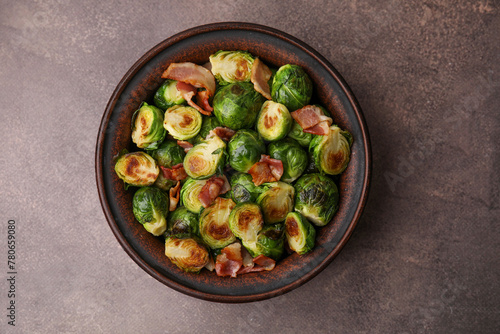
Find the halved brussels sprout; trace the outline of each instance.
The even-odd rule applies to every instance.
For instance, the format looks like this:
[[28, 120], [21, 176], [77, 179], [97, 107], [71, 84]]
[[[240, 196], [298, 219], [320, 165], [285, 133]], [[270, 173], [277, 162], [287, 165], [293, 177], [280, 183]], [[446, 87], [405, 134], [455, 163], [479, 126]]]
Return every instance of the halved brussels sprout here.
[[277, 261], [281, 258], [284, 252], [284, 242], [285, 236], [284, 232], [285, 228], [283, 223], [279, 223], [277, 224], [264, 226], [262, 230], [259, 232], [257, 240], [257, 254], [252, 254], [254, 257], [262, 254], [263, 255], [271, 258]]
[[148, 149], [156, 149], [160, 143], [164, 140], [166, 133], [165, 129], [163, 127], [163, 123], [164, 119], [162, 110], [156, 107], [143, 102], [141, 106], [134, 114], [132, 118], [132, 140], [139, 148]]
[[128, 153], [121, 156], [117, 159], [115, 166], [115, 171], [118, 177], [123, 180], [126, 184], [139, 187], [152, 185], [158, 177], [160, 171], [155, 161], [151, 156], [144, 152], [135, 152], [131, 153]]
[[242, 82], [246, 82], [250, 81], [251, 73], [251, 69], [255, 58], [250, 53], [243, 51], [226, 51], [220, 50], [209, 57], [211, 65], [211, 71], [221, 86], [229, 83]]
[[194, 238], [187, 235], [174, 235], [166, 238], [165, 243], [165, 255], [179, 268], [187, 272], [198, 273], [209, 262], [210, 258], [209, 252], [205, 246]]
[[291, 250], [296, 252], [301, 255], [310, 252], [314, 248], [316, 232], [314, 226], [307, 221], [300, 213], [296, 212], [291, 212], [286, 216], [285, 227], [285, 232], [288, 244]]
[[252, 128], [255, 123], [258, 114], [265, 99], [261, 94], [254, 90], [253, 84], [246, 82], [240, 82], [225, 86], [218, 90], [215, 95], [213, 101], [214, 114], [222, 125], [230, 128], [234, 130], [238, 130], [244, 128]]
[[240, 172], [246, 172], [257, 162], [261, 159], [261, 155], [265, 153], [266, 147], [263, 141], [260, 137], [258, 133], [252, 130], [243, 129], [236, 132], [228, 143], [228, 147], [229, 163], [232, 168]]
[[300, 66], [288, 64], [279, 68], [273, 80], [271, 93], [273, 101], [283, 104], [287, 107], [289, 111], [294, 111], [303, 107], [309, 104], [312, 94], [313, 87], [312, 82], [308, 75]]
[[235, 206], [229, 217], [229, 225], [231, 230], [236, 237], [240, 238], [244, 247], [249, 251], [252, 256], [258, 252], [257, 247], [257, 242], [258, 234], [263, 227], [264, 222], [260, 207], [256, 204], [252, 203], [240, 203]]
[[[178, 164], [182, 163], [185, 155], [184, 151], [175, 141], [171, 140], [166, 140], [155, 150], [150, 152], [151, 156], [156, 160], [157, 164], [164, 167], [169, 168]], [[159, 173], [158, 177], [153, 185], [165, 191], [167, 191], [173, 186], [177, 183], [177, 181], [165, 178], [162, 173]]]
[[293, 210], [294, 204], [294, 195], [295, 191], [293, 186], [284, 182], [278, 181], [279, 182], [266, 183], [262, 185], [264, 192], [257, 197], [256, 203], [261, 207], [264, 217], [265, 223], [272, 224], [284, 221], [287, 214]]
[[203, 210], [203, 206], [199, 199], [199, 195], [204, 185], [206, 184], [207, 180], [199, 180], [188, 178], [182, 187], [180, 191], [180, 196], [182, 204], [186, 207], [186, 209], [193, 213], [198, 214]]
[[308, 154], [296, 141], [290, 138], [286, 138], [277, 142], [273, 142], [268, 145], [268, 152], [271, 158], [281, 160], [283, 164], [283, 174], [280, 180], [286, 182], [290, 183], [299, 178], [308, 166]]
[[203, 140], [208, 136], [209, 132], [217, 127], [221, 126], [219, 122], [215, 116], [207, 116], [203, 115], [202, 118], [203, 119], [202, 124], [200, 131], [194, 140], [194, 144], [200, 143]]
[[309, 147], [310, 142], [313, 138], [313, 134], [304, 132], [301, 126], [295, 121], [293, 121], [292, 127], [289, 133], [288, 132], [288, 137], [289, 137], [296, 140], [301, 146], [305, 147]]
[[291, 128], [293, 120], [286, 106], [276, 102], [270, 101], [266, 101], [262, 106], [257, 119], [257, 124], [256, 126], [257, 130], [264, 140], [269, 141], [277, 141], [287, 136]]
[[315, 163], [320, 171], [332, 175], [336, 175], [342, 173], [346, 168], [350, 160], [351, 147], [352, 143], [352, 136], [348, 131], [344, 131], [335, 125], [331, 125], [329, 134], [324, 136], [315, 136], [310, 144], [309, 150], [312, 151]]
[[194, 107], [177, 105], [169, 108], [165, 111], [163, 126], [171, 136], [178, 140], [187, 140], [196, 136], [200, 131], [202, 123], [202, 116]]
[[181, 93], [176, 86], [178, 81], [172, 80], [167, 79], [160, 87], [156, 92], [154, 96], [154, 104], [159, 108], [165, 110], [172, 106], [184, 104], [186, 102]]
[[132, 206], [135, 218], [142, 224], [147, 231], [156, 236], [163, 234], [166, 230], [167, 224], [166, 218], [168, 214], [169, 206], [169, 199], [166, 194], [157, 188], [149, 187], [142, 187], [134, 193]]
[[223, 248], [237, 240], [230, 228], [228, 220], [232, 209], [235, 207], [235, 203], [230, 199], [226, 199], [219, 197], [212, 204], [201, 213], [199, 223], [199, 232], [204, 242], [212, 249]]
[[184, 159], [183, 165], [186, 172], [190, 177], [197, 179], [207, 178], [213, 175], [223, 167], [225, 161], [224, 157], [226, 144], [221, 138], [216, 135], [199, 143], [189, 150]]
[[177, 208], [169, 214], [167, 223], [168, 227], [167, 232], [169, 235], [184, 234], [188, 234], [197, 235], [199, 231], [198, 215], [189, 211], [186, 207], [182, 206]]
[[261, 194], [265, 189], [258, 187], [253, 183], [251, 175], [244, 173], [236, 173], [231, 176], [230, 185], [231, 183], [231, 196], [233, 200], [237, 203], [248, 202], [255, 202], [259, 194]]
[[305, 174], [295, 183], [295, 211], [299, 212], [317, 226], [324, 226], [330, 222], [338, 208], [339, 195], [337, 186], [335, 184], [330, 178], [324, 175], [316, 173], [311, 174]]

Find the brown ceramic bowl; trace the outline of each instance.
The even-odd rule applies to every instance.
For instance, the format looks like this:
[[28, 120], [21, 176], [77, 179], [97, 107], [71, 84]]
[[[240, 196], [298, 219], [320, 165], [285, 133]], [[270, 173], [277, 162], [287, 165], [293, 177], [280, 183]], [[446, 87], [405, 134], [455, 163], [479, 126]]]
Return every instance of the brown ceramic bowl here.
[[[280, 31], [260, 25], [230, 22], [205, 25], [179, 33], [158, 44], [137, 61], [121, 80], [110, 99], [103, 116], [98, 136], [96, 151], [96, 172], [98, 191], [104, 213], [114, 234], [123, 248], [139, 266], [159, 281], [176, 290], [201, 299], [222, 302], [247, 302], [265, 299], [285, 293], [305, 283], [325, 268], [335, 257], [346, 243], [359, 219], [366, 200], [370, 176], [370, 149], [368, 131], [358, 103], [342, 77], [327, 60], [309, 46], [295, 38]], [[334, 113], [334, 123], [352, 132], [354, 139], [351, 160], [348, 167], [338, 180], [340, 195], [339, 210], [328, 225], [318, 230], [315, 250], [305, 256], [291, 255], [278, 262], [276, 268], [269, 272], [251, 273], [234, 278], [218, 277], [215, 273], [204, 270], [199, 274], [183, 273], [164, 256], [164, 244], [161, 238], [152, 236], [136, 221], [132, 212], [132, 202], [133, 190], [126, 191], [122, 182], [114, 172], [113, 157], [126, 147], [130, 151], [138, 150], [131, 141], [131, 117], [142, 101], [149, 101], [162, 82], [161, 75], [169, 63], [189, 61], [200, 64], [207, 62], [209, 55], [219, 50], [246, 50], [259, 57], [267, 64], [276, 67], [290, 63], [302, 66], [314, 81], [314, 103], [319, 103]]]

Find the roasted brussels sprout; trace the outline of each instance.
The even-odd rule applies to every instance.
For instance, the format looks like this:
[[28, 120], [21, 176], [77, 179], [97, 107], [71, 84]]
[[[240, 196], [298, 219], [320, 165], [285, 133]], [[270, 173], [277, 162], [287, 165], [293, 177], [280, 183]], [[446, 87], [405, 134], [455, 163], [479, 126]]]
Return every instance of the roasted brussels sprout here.
[[175, 105], [180, 105], [186, 102], [181, 93], [176, 86], [178, 81], [174, 80], [166, 80], [160, 87], [156, 92], [154, 96], [154, 104], [159, 108], [165, 110]]
[[252, 130], [243, 129], [236, 132], [236, 133], [231, 139], [228, 144], [229, 163], [232, 168], [240, 172], [247, 172], [252, 166], [254, 164], [260, 160], [261, 155], [265, 153], [266, 149], [265, 145], [259, 134]]
[[312, 95], [312, 82], [308, 75], [300, 66], [288, 64], [279, 68], [273, 80], [271, 93], [273, 101], [283, 104], [287, 107], [289, 111], [294, 111], [308, 105]]
[[206, 184], [207, 180], [199, 180], [188, 178], [182, 187], [180, 191], [180, 196], [182, 204], [186, 207], [186, 209], [193, 213], [198, 214], [203, 210], [203, 206], [199, 199], [199, 195], [204, 185]]
[[308, 154], [296, 141], [290, 138], [286, 138], [277, 142], [273, 142], [268, 145], [268, 152], [271, 158], [281, 160], [283, 164], [283, 174], [280, 180], [286, 182], [290, 183], [299, 178], [308, 166]]
[[255, 123], [258, 114], [265, 99], [261, 94], [254, 90], [253, 84], [245, 82], [240, 82], [225, 86], [218, 90], [215, 95], [213, 101], [214, 114], [222, 125], [230, 128], [234, 130], [238, 130], [244, 128], [252, 128]]
[[158, 177], [160, 171], [155, 161], [151, 156], [144, 152], [135, 152], [122, 155], [117, 160], [115, 166], [115, 171], [118, 177], [123, 180], [126, 184], [139, 187], [152, 185]]
[[188, 272], [198, 273], [209, 262], [210, 258], [209, 252], [205, 246], [194, 238], [187, 235], [173, 235], [166, 238], [165, 243], [165, 254], [176, 266], [185, 271]]
[[294, 202], [294, 187], [284, 182], [278, 181], [279, 182], [266, 183], [261, 186], [265, 189], [257, 198], [256, 203], [261, 207], [264, 217], [265, 223], [272, 224], [284, 221], [287, 214], [293, 210]]
[[284, 252], [284, 242], [285, 236], [284, 232], [285, 228], [283, 223], [279, 223], [277, 224], [264, 226], [262, 230], [259, 233], [257, 239], [257, 253], [252, 256], [264, 255], [273, 259], [277, 261], [281, 258]]
[[243, 51], [223, 51], [221, 50], [210, 56], [211, 71], [221, 86], [229, 83], [244, 82], [250, 81], [251, 73], [251, 69], [255, 58], [250, 53]]
[[187, 140], [195, 137], [200, 131], [202, 123], [202, 116], [195, 108], [188, 106], [177, 105], [169, 108], [165, 111], [163, 126], [171, 136], [178, 140]]
[[225, 157], [225, 151], [226, 143], [219, 137], [215, 135], [197, 144], [189, 150], [184, 159], [184, 168], [187, 174], [191, 177], [197, 179], [207, 178], [213, 175], [222, 168], [225, 162], [224, 155]]
[[244, 173], [236, 173], [231, 176], [230, 185], [231, 183], [231, 196], [233, 200], [237, 203], [248, 202], [255, 202], [259, 194], [261, 194], [265, 189], [258, 187], [253, 183], [251, 175]]
[[338, 126], [334, 125], [330, 127], [329, 135], [322, 136], [315, 136], [310, 144], [309, 150], [312, 152], [315, 164], [321, 172], [332, 175], [336, 175], [342, 173], [346, 168], [350, 160], [351, 147], [352, 143], [352, 137], [350, 132], [341, 130]]
[[330, 222], [338, 207], [339, 196], [338, 189], [334, 182], [328, 177], [324, 175], [316, 173], [311, 174], [306, 174], [297, 180], [295, 187], [295, 211], [299, 212], [317, 226], [323, 226]]
[[230, 228], [228, 220], [232, 209], [235, 207], [235, 203], [230, 199], [226, 199], [219, 197], [214, 202], [201, 213], [199, 223], [199, 232], [203, 240], [210, 248], [214, 249], [223, 248], [237, 240]]
[[306, 147], [308, 148], [312, 139], [313, 139], [313, 134], [304, 132], [301, 126], [295, 121], [293, 121], [292, 127], [289, 133], [288, 132], [288, 137], [289, 137], [297, 141], [301, 146]]
[[157, 188], [149, 187], [143, 187], [136, 191], [133, 197], [133, 212], [135, 217], [144, 227], [147, 231], [156, 236], [162, 235], [165, 231], [167, 226], [166, 218], [169, 210], [169, 199], [164, 192]]
[[296, 252], [301, 255], [310, 252], [314, 248], [316, 232], [314, 226], [307, 221], [300, 213], [296, 212], [291, 212], [286, 216], [285, 227], [285, 232], [288, 244], [291, 250]]
[[185, 206], [182, 206], [177, 208], [172, 212], [168, 215], [167, 229], [166, 233], [170, 235], [183, 234], [188, 234], [197, 235], [199, 230], [198, 221], [198, 215], [189, 211]]
[[185, 155], [183, 148], [178, 145], [175, 140], [166, 140], [155, 150], [150, 152], [150, 154], [154, 160], [155, 159], [158, 164], [164, 167], [169, 168], [183, 162]]
[[264, 140], [269, 141], [277, 141], [287, 136], [291, 128], [293, 120], [286, 106], [277, 102], [269, 101], [265, 101], [258, 115], [256, 126], [257, 130]]
[[231, 212], [229, 218], [229, 225], [231, 230], [236, 237], [240, 238], [244, 247], [249, 251], [252, 256], [256, 256], [258, 252], [257, 247], [257, 242], [258, 234], [263, 227], [264, 223], [260, 207], [256, 204], [252, 203], [238, 203]]
[[162, 110], [156, 107], [143, 102], [141, 106], [134, 114], [132, 118], [132, 140], [139, 148], [148, 149], [156, 149], [160, 143], [164, 140], [166, 133], [165, 129], [163, 127], [163, 123], [164, 119]]
[[[184, 151], [175, 141], [171, 140], [166, 140], [155, 150], [150, 152], [150, 155], [156, 160], [157, 164], [164, 167], [169, 168], [178, 164], [182, 163], [185, 155]], [[177, 181], [165, 178], [161, 172], [153, 185], [167, 192], [171, 187], [175, 185]]]
[[313, 154], [310, 152], [308, 152], [308, 165], [304, 173], [308, 174], [311, 173], [319, 173], [319, 170], [316, 165], [314, 159]]

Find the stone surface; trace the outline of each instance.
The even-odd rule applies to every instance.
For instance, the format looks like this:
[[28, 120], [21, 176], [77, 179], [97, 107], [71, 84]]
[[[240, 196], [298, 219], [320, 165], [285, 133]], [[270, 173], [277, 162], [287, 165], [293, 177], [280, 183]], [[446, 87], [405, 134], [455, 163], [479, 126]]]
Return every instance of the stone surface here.
[[[4, 146], [0, 159], [1, 218], [0, 233], [0, 333], [178, 333], [195, 332], [230, 333], [240, 331], [268, 333], [496, 333], [500, 327], [500, 228], [499, 118], [500, 57], [500, 6], [495, 0], [457, 1], [445, 0], [420, 2], [384, 1], [296, 1], [292, 3], [261, 1], [161, 1], [143, 2], [121, 1], [0, 1], [0, 79], [2, 83], [0, 125]], [[373, 174], [371, 192], [364, 214], [347, 246], [328, 268], [307, 284], [283, 296], [256, 303], [232, 305], [211, 303], [185, 296], [157, 282], [136, 265], [120, 247], [104, 219], [96, 190], [94, 167], [94, 148], [101, 116], [113, 89], [132, 64], [146, 51], [169, 36], [195, 25], [223, 21], [245, 21], [267, 25], [284, 31], [312, 45], [338, 69], [357, 96], [369, 126], [373, 151]], [[7, 325], [7, 220], [15, 220], [17, 244], [16, 327]]]

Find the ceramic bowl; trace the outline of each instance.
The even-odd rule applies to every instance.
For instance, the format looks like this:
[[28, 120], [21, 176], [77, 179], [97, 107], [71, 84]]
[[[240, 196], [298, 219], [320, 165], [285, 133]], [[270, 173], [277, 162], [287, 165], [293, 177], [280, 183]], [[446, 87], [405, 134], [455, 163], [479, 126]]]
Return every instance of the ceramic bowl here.
[[[154, 47], [138, 60], [119, 82], [105, 110], [98, 135], [96, 151], [96, 174], [98, 191], [105, 216], [119, 243], [135, 262], [149, 274], [169, 287], [188, 295], [207, 300], [221, 302], [250, 302], [280, 295], [300, 286], [322, 271], [336, 256], [348, 240], [359, 219], [367, 197], [371, 163], [368, 131], [360, 108], [353, 94], [341, 76], [325, 58], [305, 43], [285, 33], [269, 27], [246, 23], [229, 22], [199, 26], [174, 35]], [[188, 61], [200, 64], [206, 63], [210, 55], [219, 50], [246, 50], [259, 57], [267, 64], [276, 67], [289, 63], [302, 66], [314, 82], [313, 102], [321, 104], [333, 113], [334, 123], [351, 132], [354, 138], [350, 164], [338, 180], [340, 196], [339, 209], [330, 224], [318, 230], [315, 249], [310, 253], [302, 256], [293, 253], [280, 261], [273, 271], [241, 275], [236, 278], [218, 277], [215, 273], [204, 270], [199, 274], [186, 273], [180, 270], [164, 256], [164, 243], [162, 239], [151, 235], [136, 221], [132, 212], [133, 189], [125, 190], [123, 182], [114, 173], [113, 159], [122, 149], [137, 150], [131, 140], [131, 117], [142, 101], [151, 101], [154, 93], [162, 82], [161, 75], [170, 63]]]

